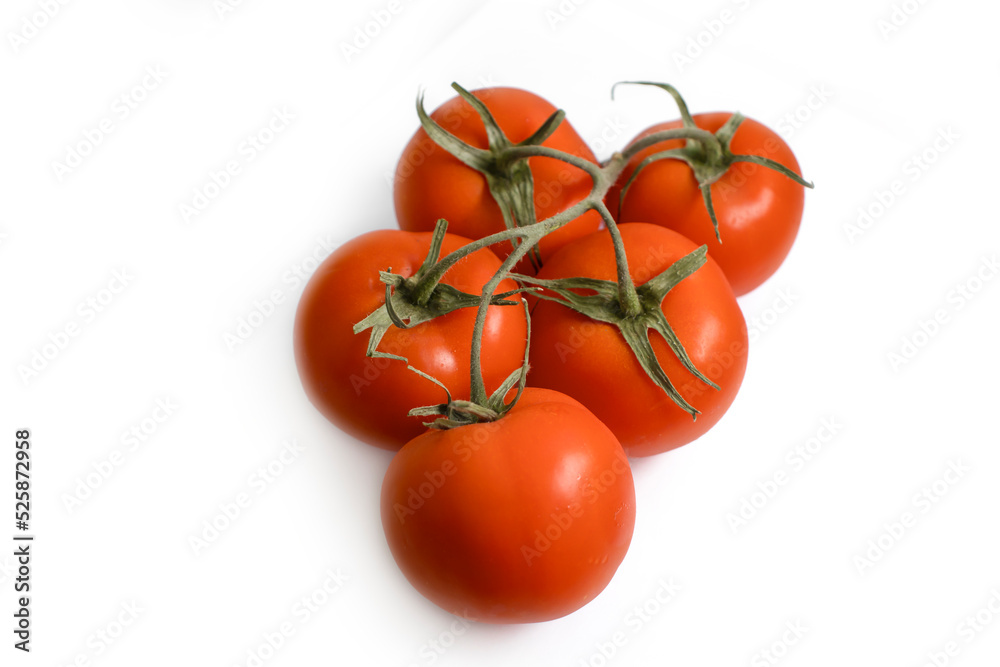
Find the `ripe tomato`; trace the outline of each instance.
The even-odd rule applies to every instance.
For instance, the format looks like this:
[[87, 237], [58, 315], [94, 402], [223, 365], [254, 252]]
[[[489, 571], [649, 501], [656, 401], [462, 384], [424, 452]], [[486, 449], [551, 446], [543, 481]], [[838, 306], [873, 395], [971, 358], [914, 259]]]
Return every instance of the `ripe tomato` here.
[[[439, 218], [446, 219], [452, 232], [474, 239], [503, 231], [505, 226], [501, 211], [491, 193], [484, 175], [461, 162], [436, 144], [421, 127], [405, 147], [396, 169], [394, 181], [395, 210], [400, 228], [410, 231], [431, 231]], [[590, 193], [593, 181], [585, 172], [562, 161], [546, 157], [528, 158], [534, 185], [534, 200], [537, 220], [542, 221], [580, 201]], [[474, 95], [484, 102], [509, 140], [515, 143], [528, 139], [557, 109], [541, 97], [520, 89], [497, 87], [473, 91]], [[430, 115], [443, 128], [471, 146], [484, 149], [488, 147], [487, 135], [480, 117], [468, 102], [456, 95]], [[589, 211], [543, 239], [538, 245], [542, 261], [565, 243], [599, 229], [600, 214]], [[542, 144], [596, 163], [593, 152], [565, 119], [551, 136]], [[512, 245], [504, 242], [491, 248], [503, 259], [511, 252]], [[530, 264], [521, 263], [520, 272], [530, 271]]]
[[[702, 413], [694, 420], [648, 377], [615, 325], [594, 321], [558, 303], [540, 300], [532, 313], [531, 369], [527, 384], [563, 392], [579, 400], [610, 428], [630, 456], [644, 456], [663, 452], [691, 442], [716, 424], [735, 398], [745, 372], [748, 348], [746, 324], [732, 291], [718, 265], [709, 257], [707, 262], [666, 294], [661, 309], [695, 366], [720, 387], [719, 391], [698, 380], [683, 367], [658, 333], [650, 333], [651, 344], [662, 369], [683, 397]], [[631, 223], [620, 225], [632, 280], [641, 285], [699, 247], [674, 231], [653, 224]], [[545, 279], [579, 276], [615, 281], [617, 272], [610, 232], [603, 230], [572, 243], [553, 256], [538, 276]]]
[[[630, 186], [620, 211], [619, 200], [621, 189], [641, 161], [654, 153], [685, 146], [682, 140], [657, 143], [634, 156], [606, 197], [608, 207], [617, 221], [654, 223], [675, 230], [700, 245], [707, 244], [709, 253], [723, 270], [737, 296], [753, 290], [774, 273], [785, 259], [796, 237], [803, 211], [804, 188], [786, 176], [765, 167], [743, 162], [734, 163], [724, 175], [710, 187], [722, 242], [718, 241], [697, 182], [690, 167], [679, 160], [667, 159], [648, 165]], [[737, 130], [729, 147], [734, 154], [753, 154], [769, 158], [800, 174], [800, 168], [790, 148], [776, 133], [755, 120], [745, 119]], [[707, 113], [692, 116], [697, 127], [714, 133], [731, 117], [731, 113]], [[656, 132], [681, 127], [681, 120], [648, 127], [632, 143]]]
[[[424, 418], [406, 416], [411, 408], [442, 403], [446, 398], [439, 387], [411, 372], [402, 361], [367, 357], [368, 331], [355, 335], [352, 327], [385, 302], [385, 286], [379, 279], [379, 270], [389, 270], [406, 278], [416, 273], [429, 250], [432, 234], [384, 230], [369, 232], [344, 244], [324, 261], [307, 284], [297, 310], [294, 335], [295, 356], [301, 380], [310, 400], [331, 422], [361, 440], [394, 451], [425, 430]], [[476, 308], [464, 308], [406, 330], [392, 327], [384, 335], [378, 350], [408, 358], [410, 364], [442, 381], [456, 398], [469, 397], [471, 345]], [[522, 364], [526, 334], [526, 318], [520, 306], [490, 306], [483, 338], [483, 374], [487, 389], [492, 390]], [[444, 275], [443, 282], [469, 294], [477, 295], [500, 267], [500, 261], [487, 247], [462, 259]], [[447, 233], [442, 244], [442, 255], [469, 243], [468, 239]], [[514, 281], [504, 280], [497, 292], [517, 289]]]
[[402, 572], [417, 590], [444, 610], [470, 619], [495, 623], [537, 622], [559, 618], [585, 605], [605, 588], [625, 556], [633, 532], [635, 513], [633, 480], [627, 458], [611, 431], [577, 401], [555, 391], [528, 388], [513, 409], [499, 420], [442, 431], [428, 431], [407, 444], [391, 462], [382, 487], [381, 514], [388, 545]]

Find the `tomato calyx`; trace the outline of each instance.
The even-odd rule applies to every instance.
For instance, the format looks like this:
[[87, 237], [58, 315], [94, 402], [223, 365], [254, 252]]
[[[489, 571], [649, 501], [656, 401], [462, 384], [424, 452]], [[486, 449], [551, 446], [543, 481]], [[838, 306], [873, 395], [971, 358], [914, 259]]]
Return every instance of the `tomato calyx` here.
[[[667, 269], [635, 289], [640, 308], [638, 313], [625, 312], [619, 297], [619, 283], [592, 278], [578, 277], [547, 280], [521, 275], [511, 276], [520, 282], [543, 288], [536, 297], [561, 304], [594, 320], [616, 326], [650, 379], [670, 397], [676, 405], [696, 419], [700, 412], [684, 399], [660, 365], [650, 342], [650, 331], [658, 332], [675, 356], [688, 371], [702, 382], [717, 390], [719, 386], [697, 369], [664, 315], [662, 308], [663, 299], [674, 287], [705, 264], [707, 260], [707, 246], [703, 245], [686, 256], [676, 261]], [[581, 294], [580, 290], [593, 293]]]
[[[650, 86], [665, 90], [673, 97], [679, 109], [686, 142], [684, 147], [660, 151], [645, 158], [636, 168], [621, 190], [618, 204], [621, 211], [629, 188], [642, 171], [651, 164], [666, 159], [675, 159], [683, 162], [690, 167], [701, 191], [704, 203], [713, 225], [717, 241], [722, 244], [719, 226], [712, 199], [711, 185], [720, 179], [734, 163], [747, 162], [762, 166], [782, 174], [804, 187], [813, 188], [813, 184], [778, 162], [759, 155], [733, 153], [730, 146], [734, 135], [746, 117], [738, 112], [734, 113], [718, 131], [713, 134], [697, 127], [680, 93], [670, 84], [642, 81], [628, 81], [616, 83], [612, 90], [612, 97], [618, 85], [627, 84]], [[667, 140], [678, 138], [678, 130], [667, 130], [646, 136], [622, 152], [629, 159], [649, 147]]]
[[[422, 127], [431, 139], [443, 149], [471, 168], [483, 174], [493, 197], [500, 209], [506, 229], [531, 226], [537, 222], [534, 204], [534, 185], [531, 170], [525, 158], [510, 153], [509, 149], [516, 147], [538, 146], [548, 139], [563, 121], [566, 112], [557, 109], [529, 138], [516, 144], [508, 139], [489, 110], [483, 102], [457, 83], [451, 83], [453, 87], [463, 99], [471, 105], [482, 121], [488, 138], [488, 149], [473, 147], [441, 127], [424, 109], [422, 93], [417, 97], [417, 111]], [[533, 245], [527, 255], [536, 271], [540, 266], [540, 257], [537, 246]], [[515, 237], [510, 239], [515, 249], [523, 240]]]
[[[385, 302], [352, 328], [356, 335], [370, 330], [367, 357], [392, 359], [406, 363], [408, 369], [444, 389], [448, 402], [438, 405], [415, 408], [409, 414], [413, 416], [435, 416], [439, 418], [425, 424], [431, 428], [444, 429], [501, 418], [516, 404], [525, 386], [528, 367], [528, 343], [522, 367], [511, 374], [491, 396], [486, 394], [481, 362], [483, 337], [489, 306], [516, 306], [518, 302], [510, 298], [523, 292], [538, 291], [536, 287], [526, 286], [498, 294], [494, 293], [501, 281], [508, 276], [513, 265], [529, 250], [529, 244], [520, 244], [483, 288], [481, 295], [467, 294], [441, 281], [446, 272], [464, 257], [493, 244], [510, 239], [528, 240], [532, 244], [561, 222], [553, 219], [529, 228], [508, 230], [467, 244], [442, 258], [440, 254], [448, 223], [442, 218], [436, 223], [428, 253], [418, 270], [408, 279], [389, 270], [379, 272], [380, 281], [385, 285]], [[471, 354], [471, 400], [453, 400], [451, 393], [442, 382], [425, 372], [410, 365], [407, 358], [378, 350], [378, 345], [391, 327], [406, 329], [414, 327], [462, 308], [477, 307]], [[511, 402], [505, 402], [506, 396], [517, 384], [518, 389]], [[527, 314], [527, 302], [521, 299], [525, 308], [530, 341], [530, 318]]]
[[[454, 400], [448, 387], [432, 376], [411, 366], [408, 369], [441, 387], [445, 392], [447, 399], [443, 404], [415, 408], [409, 411], [409, 416], [437, 418], [423, 424], [429, 428], [443, 430], [484, 422], [492, 422], [500, 419], [515, 406], [521, 396], [526, 385], [529, 363], [531, 326], [530, 312], [526, 301], [522, 299], [527, 323], [527, 338], [522, 366], [507, 377], [503, 383], [488, 397], [470, 400]], [[506, 396], [517, 385], [517, 392], [510, 402], [506, 401]], [[478, 355], [474, 353], [473, 366], [477, 365]], [[473, 372], [473, 382], [475, 382], [475, 372]]]
[[[392, 272], [391, 267], [386, 271], [379, 271], [379, 279], [385, 286], [385, 303], [352, 328], [355, 334], [370, 330], [368, 347], [366, 353], [368, 357], [393, 359], [407, 362], [405, 357], [382, 352], [377, 349], [386, 332], [393, 326], [403, 329], [408, 329], [463, 308], [480, 306], [482, 296], [465, 293], [447, 284], [440, 282], [447, 270], [469, 252], [462, 253], [459, 258], [446, 257], [444, 261], [440, 261], [441, 248], [447, 229], [447, 222], [442, 219], [436, 224], [428, 254], [415, 274], [408, 278]], [[489, 296], [488, 305], [515, 306], [518, 302], [509, 298], [524, 290], [518, 290]]]
[[[631, 280], [623, 239], [604, 198], [635, 155], [654, 145], [671, 140], [686, 141], [683, 148], [662, 151], [642, 160], [622, 189], [619, 207], [636, 177], [650, 164], [661, 159], [681, 159], [692, 169], [714, 227], [716, 239], [721, 240], [710, 188], [736, 162], [750, 162], [772, 169], [807, 187], [814, 187], [791, 170], [762, 156], [733, 154], [730, 143], [745, 117], [736, 112], [715, 134], [697, 127], [681, 95], [671, 85], [639, 81], [626, 83], [659, 87], [674, 97], [682, 117], [682, 127], [661, 131], [638, 140], [599, 165], [543, 144], [563, 122], [564, 113], [557, 109], [528, 139], [516, 144], [509, 140], [483, 102], [455, 82], [451, 85], [478, 114], [487, 134], [488, 149], [472, 146], [440, 126], [424, 109], [422, 93], [417, 96], [416, 108], [423, 129], [434, 142], [465, 165], [483, 174], [504, 218], [505, 230], [472, 242], [440, 258], [440, 238], [433, 245], [420, 269], [410, 279], [388, 271], [380, 272], [380, 279], [386, 286], [386, 302], [354, 327], [355, 334], [371, 329], [367, 355], [408, 361], [402, 357], [378, 351], [378, 345], [390, 327], [410, 328], [461, 308], [477, 306], [471, 351], [470, 401], [454, 400], [442, 383], [417, 369], [410, 369], [445, 389], [448, 402], [414, 409], [412, 415], [438, 417], [427, 426], [448, 428], [501, 418], [518, 401], [520, 389], [509, 404], [503, 398], [527, 372], [527, 351], [523, 369], [512, 374], [494, 394], [487, 394], [482, 371], [482, 343], [489, 306], [517, 304], [511, 297], [519, 293], [542, 290], [538, 297], [558, 302], [597, 321], [616, 325], [648, 376], [694, 419], [700, 413], [678, 393], [656, 358], [650, 340], [650, 330], [658, 332], [681, 364], [701, 381], [718, 390], [718, 386], [696, 368], [667, 321], [660, 304], [674, 286], [705, 263], [708, 249], [703, 246], [639, 288]], [[543, 237], [593, 209], [605, 222], [614, 246], [617, 281], [571, 278], [548, 281], [513, 273], [514, 266], [527, 255], [539, 269], [538, 243]], [[534, 206], [532, 173], [527, 161], [534, 156], [560, 160], [587, 173], [594, 183], [588, 196], [549, 218], [538, 222]], [[445, 273], [461, 259], [482, 248], [509, 243], [514, 248], [479, 295], [466, 294], [439, 282]], [[505, 277], [517, 280], [522, 287], [506, 293], [493, 294]], [[440, 219], [434, 233], [443, 236], [447, 223]], [[593, 293], [581, 296], [579, 289]]]

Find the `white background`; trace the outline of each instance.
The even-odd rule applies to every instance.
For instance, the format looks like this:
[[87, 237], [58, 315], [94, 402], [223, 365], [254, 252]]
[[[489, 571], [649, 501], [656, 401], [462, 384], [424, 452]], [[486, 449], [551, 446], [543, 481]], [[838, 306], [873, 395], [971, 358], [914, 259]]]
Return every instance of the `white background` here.
[[[996, 209], [997, 3], [909, 1], [889, 34], [892, 1], [589, 2], [403, 1], [387, 26], [348, 59], [343, 49], [388, 1], [245, 0], [226, 12], [221, 3], [118, 0], [62, 3], [47, 20], [34, 0], [6, 0], [0, 13], [0, 267], [3, 543], [12, 535], [14, 429], [33, 430], [33, 652], [13, 651], [12, 547], [1, 549], [3, 665], [252, 665], [262, 646], [266, 665], [770, 665], [761, 651], [773, 650], [782, 665], [922, 665], [955, 641], [947, 665], [994, 666], [1000, 654], [1000, 609], [1000, 453], [996, 424], [1000, 283], [986, 262], [1000, 250]], [[518, 627], [465, 626], [421, 598], [398, 572], [384, 541], [378, 511], [378, 490], [390, 456], [342, 435], [311, 407], [300, 388], [290, 348], [293, 314], [302, 287], [291, 277], [344, 238], [395, 224], [387, 177], [417, 122], [412, 103], [423, 86], [431, 109], [451, 96], [450, 82], [526, 87], [553, 101], [603, 158], [651, 123], [677, 117], [671, 100], [658, 90], [627, 89], [612, 103], [610, 85], [625, 78], [671, 81], [696, 111], [737, 110], [782, 130], [816, 189], [809, 192], [800, 236], [787, 262], [770, 281], [740, 301], [755, 337], [743, 390], [725, 419], [700, 442], [634, 465], [639, 515], [631, 550], [606, 592], [584, 609], [556, 622]], [[230, 349], [224, 337], [276, 290], [283, 300], [244, 343]], [[242, 169], [198, 216], [180, 213], [230, 159]], [[252, 502], [197, 554], [190, 541], [243, 492]], [[295, 117], [252, 161], [240, 146], [267, 126], [277, 109]], [[105, 119], [112, 131], [68, 174], [54, 168]], [[79, 504], [65, 502], [118, 449], [120, 466]], [[265, 486], [255, 476], [293, 439], [302, 450]], [[805, 466], [788, 455], [820, 434], [825, 419], [838, 424]], [[275, 653], [263, 642], [285, 622], [294, 632]], [[754, 496], [778, 471], [789, 477], [772, 497]], [[161, 424], [150, 421], [159, 399], [179, 406]], [[152, 431], [133, 451], [121, 439], [133, 427]], [[71, 323], [80, 327], [63, 349], [45, 348]], [[744, 526], [731, 524], [746, 499], [759, 507]], [[35, 376], [22, 373], [43, 350], [52, 356]], [[306, 617], [296, 605], [313, 594], [324, 603]], [[346, 580], [334, 594], [321, 592], [330, 571]], [[104, 292], [117, 270], [129, 278], [120, 293]], [[860, 208], [875, 212], [871, 225], [853, 234]], [[884, 208], [878, 202], [898, 179], [904, 192]], [[660, 586], [671, 580], [680, 590], [666, 603]], [[87, 299], [107, 299], [101, 313], [89, 314]], [[142, 99], [123, 117], [122, 94]], [[952, 463], [968, 471], [942, 483]], [[905, 340], [920, 347], [900, 364]], [[938, 482], [933, 502], [917, 497]], [[909, 513], [912, 525], [887, 533]]]

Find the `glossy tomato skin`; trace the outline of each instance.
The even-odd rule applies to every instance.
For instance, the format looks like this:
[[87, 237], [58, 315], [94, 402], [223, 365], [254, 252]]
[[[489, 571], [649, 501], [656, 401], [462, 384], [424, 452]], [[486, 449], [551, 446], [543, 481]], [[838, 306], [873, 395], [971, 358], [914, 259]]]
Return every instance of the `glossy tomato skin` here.
[[[615, 325], [598, 322], [557, 303], [540, 300], [532, 313], [531, 369], [527, 384], [563, 392], [579, 400], [610, 428], [630, 456], [649, 456], [679, 447], [696, 439], [718, 422], [734, 400], [743, 379], [747, 361], [748, 343], [747, 326], [731, 289], [718, 265], [711, 259], [672, 289], [662, 301], [662, 311], [696, 367], [722, 388], [718, 391], [702, 383], [683, 367], [657, 332], [650, 333], [651, 344], [664, 371], [687, 401], [702, 413], [695, 420], [678, 406], [645, 373]], [[619, 226], [625, 245], [631, 278], [639, 286], [699, 247], [676, 232], [650, 223], [628, 223]], [[610, 233], [602, 231], [574, 242], [556, 254], [538, 275], [545, 279], [579, 276], [615, 281], [616, 267]]]
[[381, 507], [383, 525], [390, 550], [405, 576], [420, 593], [445, 610], [473, 620], [494, 623], [538, 622], [562, 617], [585, 605], [606, 587], [626, 554], [634, 528], [635, 500], [633, 481], [627, 458], [611, 432], [578, 402], [558, 392], [528, 388], [515, 408], [497, 422], [465, 426], [448, 431], [430, 431], [408, 443], [391, 462], [383, 484]]
[[[433, 142], [421, 127], [405, 147], [394, 176], [394, 202], [399, 227], [409, 231], [431, 231], [439, 218], [447, 219], [451, 232], [475, 239], [505, 230], [501, 210], [492, 196], [484, 176], [463, 163]], [[537, 221], [547, 219], [586, 197], [592, 189], [592, 179], [584, 172], [559, 160], [543, 157], [533, 157], [528, 160], [534, 183], [534, 198]], [[498, 87], [472, 91], [489, 109], [506, 136], [514, 143], [528, 139], [557, 109], [541, 97], [520, 89]], [[488, 148], [488, 140], [482, 121], [472, 107], [457, 95], [430, 114], [443, 128], [474, 147]], [[597, 230], [601, 219], [596, 212], [590, 211], [542, 239], [539, 245], [542, 261], [557, 249], [571, 240]], [[566, 119], [543, 144], [596, 163], [596, 157]], [[491, 248], [502, 258], [508, 256], [513, 246], [505, 243]], [[526, 263], [518, 266], [523, 272]]]
[[[369, 332], [355, 335], [352, 327], [385, 302], [385, 285], [379, 281], [379, 270], [389, 270], [408, 278], [419, 269], [430, 246], [432, 234], [384, 230], [368, 232], [342, 245], [321, 264], [305, 288], [296, 313], [294, 343], [297, 367], [305, 390], [311, 401], [331, 422], [364, 442], [395, 451], [425, 430], [424, 419], [406, 416], [411, 408], [442, 403], [447, 399], [439, 387], [408, 370], [402, 361], [366, 357]], [[410, 364], [446, 383], [455, 398], [468, 398], [470, 391], [470, 355], [476, 308], [465, 308], [407, 330], [391, 327], [383, 338], [378, 350], [408, 358]], [[495, 388], [522, 364], [527, 327], [523, 309], [517, 306], [491, 306], [483, 338], [483, 372], [488, 391]], [[500, 267], [500, 260], [486, 248], [459, 261], [441, 281], [467, 293], [478, 294]], [[447, 233], [442, 246], [442, 256], [470, 243], [468, 239]], [[517, 288], [513, 281], [504, 280], [499, 292]]]
[[[776, 271], [790, 251], [798, 231], [804, 207], [804, 186], [775, 171], [749, 163], [735, 163], [711, 188], [722, 244], [716, 240], [714, 229], [692, 171], [685, 163], [675, 160], [664, 160], [647, 166], [630, 187], [620, 211], [619, 202], [621, 189], [641, 161], [654, 153], [683, 146], [683, 141], [670, 141], [654, 145], [634, 156], [605, 199], [613, 216], [619, 222], [650, 222], [675, 230], [700, 245], [707, 244], [709, 252], [725, 273], [736, 295], [740, 296], [756, 288]], [[774, 132], [757, 121], [746, 119], [735, 133], [731, 145], [732, 153], [761, 155], [775, 161], [801, 175], [799, 165], [789, 146]], [[721, 112], [694, 115], [693, 119], [698, 127], [715, 133], [733, 114]], [[635, 138], [632, 143], [655, 132], [681, 127], [680, 120], [650, 127]]]

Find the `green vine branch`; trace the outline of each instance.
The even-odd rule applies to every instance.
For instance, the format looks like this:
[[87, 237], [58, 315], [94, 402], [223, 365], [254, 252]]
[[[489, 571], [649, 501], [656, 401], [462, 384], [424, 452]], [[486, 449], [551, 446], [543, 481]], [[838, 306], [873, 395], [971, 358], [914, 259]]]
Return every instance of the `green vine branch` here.
[[[460, 308], [477, 307], [470, 362], [470, 400], [454, 400], [448, 388], [422, 370], [407, 367], [446, 390], [446, 404], [414, 408], [411, 415], [439, 417], [427, 425], [436, 428], [450, 428], [464, 424], [498, 419], [513, 407], [525, 385], [528, 369], [528, 342], [522, 367], [510, 375], [492, 394], [488, 394], [482, 371], [483, 337], [490, 306], [514, 306], [513, 295], [535, 291], [540, 299], [555, 301], [602, 322], [616, 325], [649, 377], [680, 407], [696, 418], [698, 411], [679, 394], [656, 358], [650, 342], [650, 332], [657, 331], [686, 370], [711, 387], [719, 387], [696, 368], [662, 312], [661, 303], [670, 289], [705, 264], [707, 249], [704, 245], [638, 288], [631, 279], [624, 244], [617, 224], [603, 200], [635, 155], [664, 141], [684, 140], [685, 146], [657, 152], [641, 161], [622, 188], [620, 204], [640, 172], [655, 162], [671, 158], [685, 162], [693, 171], [718, 238], [719, 232], [710, 188], [735, 162], [749, 162], [775, 170], [808, 188], [813, 186], [788, 168], [762, 156], [733, 154], [729, 146], [744, 117], [736, 112], [715, 134], [697, 127], [680, 93], [668, 84], [638, 81], [615, 84], [612, 93], [623, 84], [655, 86], [671, 94], [680, 111], [683, 126], [645, 136], [600, 164], [542, 145], [565, 119], [564, 111], [555, 111], [528, 139], [515, 144], [507, 138], [484, 103], [456, 83], [451, 85], [481, 118], [489, 141], [486, 149], [471, 146], [440, 126], [424, 109], [422, 93], [417, 98], [417, 113], [423, 128], [434, 142], [469, 167], [482, 173], [504, 217], [505, 230], [474, 241], [440, 258], [447, 222], [439, 220], [427, 257], [415, 275], [408, 279], [384, 270], [379, 277], [386, 286], [386, 303], [355, 326], [355, 334], [371, 329], [367, 354], [407, 361], [402, 357], [378, 352], [378, 344], [390, 326], [410, 328]], [[517, 263], [527, 256], [538, 269], [537, 243], [544, 237], [590, 211], [596, 211], [604, 221], [614, 245], [617, 276], [616, 282], [582, 278], [546, 280], [511, 273]], [[544, 221], [536, 221], [533, 197], [533, 182], [528, 160], [533, 157], [555, 158], [589, 174], [593, 185], [587, 197]], [[510, 244], [513, 249], [478, 295], [465, 294], [440, 281], [457, 262], [475, 252], [499, 244]], [[514, 277], [522, 286], [515, 290], [495, 294], [502, 280]], [[517, 384], [519, 390], [511, 402], [505, 402], [506, 395]], [[581, 288], [594, 292], [585, 296], [578, 293]], [[530, 315], [525, 304], [530, 339]]]

